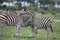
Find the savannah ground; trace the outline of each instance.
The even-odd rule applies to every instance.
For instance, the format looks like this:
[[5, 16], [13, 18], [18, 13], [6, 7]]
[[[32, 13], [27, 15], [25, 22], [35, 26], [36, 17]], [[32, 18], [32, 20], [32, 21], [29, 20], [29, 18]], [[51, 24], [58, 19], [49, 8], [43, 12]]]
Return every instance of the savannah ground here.
[[[3, 36], [0, 37], [0, 40], [47, 40], [46, 37], [46, 31], [44, 29], [40, 29], [39, 36], [40, 37], [33, 38], [29, 38], [29, 36], [31, 29], [30, 27], [23, 27], [21, 32], [22, 34], [21, 38], [20, 36], [16, 37], [13, 37], [15, 31], [15, 27], [13, 26], [4, 26], [3, 29]], [[48, 39], [53, 40], [60, 40], [60, 22], [55, 22], [55, 21], [52, 23], [53, 29], [55, 31], [51, 32], [50, 33], [50, 38]], [[49, 14], [45, 15], [42, 16], [48, 16], [53, 19], [54, 18], [53, 15]]]

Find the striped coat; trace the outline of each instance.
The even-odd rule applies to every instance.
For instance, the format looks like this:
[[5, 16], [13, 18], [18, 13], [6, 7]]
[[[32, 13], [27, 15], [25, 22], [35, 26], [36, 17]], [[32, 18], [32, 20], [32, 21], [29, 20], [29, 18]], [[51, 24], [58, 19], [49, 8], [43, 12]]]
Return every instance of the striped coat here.
[[36, 29], [45, 29], [47, 32], [47, 39], [49, 36], [49, 27], [53, 33], [53, 29], [51, 23], [52, 25], [53, 20], [51, 18], [47, 17], [43, 17], [41, 18], [35, 18], [34, 21], [34, 27], [33, 31], [37, 36], [38, 30]]
[[33, 20], [32, 14], [28, 13], [24, 13], [24, 14], [17, 15], [17, 13], [12, 11], [5, 11], [1, 13], [0, 14], [0, 36], [2, 33], [2, 28], [5, 24], [10, 25], [16, 26], [16, 31], [14, 36], [18, 36], [18, 34], [20, 31], [21, 26], [27, 26], [32, 25], [32, 21], [33, 23], [32, 18]]
[[46, 27], [51, 25], [53, 20], [51, 18], [47, 17], [44, 17], [40, 18], [36, 18], [34, 21], [35, 26], [36, 25], [38, 29], [46, 28]]
[[26, 26], [24, 25], [33, 27], [33, 23], [35, 15], [35, 13], [34, 12], [30, 10], [27, 10], [25, 11], [19, 14], [21, 15], [18, 15], [22, 18], [23, 22], [22, 24], [24, 24], [21, 26]]
[[[15, 32], [15, 36], [19, 32], [20, 25], [22, 20], [20, 19], [20, 17], [18, 16], [16, 12], [13, 12], [13, 11], [4, 11], [4, 12], [0, 13], [0, 36], [2, 34], [2, 28], [6, 23], [8, 25], [16, 26], [16, 32]], [[19, 21], [20, 21], [20, 22]], [[19, 23], [18, 22], [19, 22]]]
[[17, 22], [16, 18], [17, 20], [17, 14], [11, 11], [10, 12], [8, 11], [6, 12], [4, 12], [0, 13], [0, 22], [3, 22], [7, 24], [8, 25], [15, 25]]

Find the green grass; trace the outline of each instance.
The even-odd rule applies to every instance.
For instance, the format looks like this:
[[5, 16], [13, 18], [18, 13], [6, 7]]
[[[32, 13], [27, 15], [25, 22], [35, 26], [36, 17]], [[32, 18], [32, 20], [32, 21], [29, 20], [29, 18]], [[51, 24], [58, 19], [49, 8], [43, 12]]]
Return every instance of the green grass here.
[[[15, 27], [13, 26], [4, 26], [3, 29], [3, 36], [0, 37], [0, 40], [48, 40], [44, 37], [46, 36], [46, 31], [44, 29], [40, 29], [39, 33], [39, 37], [33, 38], [29, 38], [29, 36], [31, 29], [30, 27], [23, 27], [21, 32], [22, 34], [22, 36], [14, 37], [13, 36], [15, 32]], [[54, 32], [50, 32], [50, 38], [48, 39], [53, 40], [60, 40], [60, 22], [53, 22], [52, 24]], [[51, 15], [50, 17], [52, 18]], [[50, 15], [49, 13], [48, 15]]]
[[[41, 31], [39, 33], [39, 37], [33, 38], [28, 38], [30, 33], [31, 28], [27, 27], [25, 27], [27, 28], [23, 27], [21, 33], [22, 33], [22, 37], [20, 36], [16, 37], [18, 38], [14, 37], [13, 37], [15, 30], [16, 29], [12, 26], [7, 26], [3, 27], [3, 36], [1, 38], [0, 36], [0, 40], [46, 40], [45, 35], [46, 37], [46, 31], [44, 29], [40, 29]], [[50, 32], [50, 38], [48, 39], [53, 40], [60, 40], [60, 22], [55, 22], [52, 24], [54, 32]], [[24, 37], [25, 37], [25, 38], [24, 39]]]

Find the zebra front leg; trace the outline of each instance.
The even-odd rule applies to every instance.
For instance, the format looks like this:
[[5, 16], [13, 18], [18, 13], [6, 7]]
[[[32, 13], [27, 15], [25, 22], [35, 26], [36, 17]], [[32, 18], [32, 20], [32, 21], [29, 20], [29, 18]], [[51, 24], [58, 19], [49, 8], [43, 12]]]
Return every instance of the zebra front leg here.
[[46, 30], [46, 37], [48, 40], [50, 36], [49, 35], [49, 27], [47, 27]]
[[33, 37], [34, 28], [32, 26], [31, 29], [30, 37]]
[[[36, 27], [31, 27], [32, 30], [31, 30], [30, 37], [33, 37], [33, 34], [35, 38], [37, 35], [38, 32]], [[34, 35], [34, 34], [36, 34]], [[36, 36], [35, 36], [36, 35]]]
[[21, 28], [21, 26], [19, 22], [16, 27], [16, 31], [14, 37], [17, 37], [19, 35]]
[[37, 33], [38, 35], [38, 30], [36, 26], [34, 28], [34, 33], [36, 38], [38, 36]]

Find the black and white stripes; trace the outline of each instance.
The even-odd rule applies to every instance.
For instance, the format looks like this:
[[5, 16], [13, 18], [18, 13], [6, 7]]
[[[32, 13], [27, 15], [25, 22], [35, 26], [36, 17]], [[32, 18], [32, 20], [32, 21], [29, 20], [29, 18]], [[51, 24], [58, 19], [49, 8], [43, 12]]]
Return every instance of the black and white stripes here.
[[[47, 33], [47, 39], [49, 36], [49, 30], [50, 28], [53, 33], [53, 29], [51, 23], [52, 25], [53, 20], [51, 18], [47, 17], [43, 17], [41, 18], [35, 18], [34, 21], [34, 28], [32, 28], [32, 32], [34, 32], [37, 36], [38, 30], [39, 29], [45, 29]], [[31, 36], [32, 36], [32, 35], [31, 34]]]
[[15, 19], [17, 19], [17, 15], [15, 13], [7, 11], [8, 12], [4, 12], [0, 13], [0, 22], [2, 22], [2, 21], [9, 25], [15, 25], [15, 24], [17, 20]]
[[45, 29], [48, 27], [50, 27], [52, 32], [53, 30], [52, 31], [51, 25], [53, 20], [51, 18], [47, 17], [44, 17], [40, 18], [36, 18], [34, 22], [35, 26], [37, 26], [38, 29], [46, 28]]
[[[0, 13], [0, 36], [2, 33], [2, 29], [5, 24], [13, 26], [17, 26], [18, 27], [17, 25], [18, 21], [18, 17], [17, 13], [16, 13], [12, 11], [2, 11], [4, 12]], [[18, 30], [18, 29], [17, 28], [17, 30]]]
[[[19, 15], [17, 15], [17, 13], [11, 11], [8, 11], [0, 13], [0, 34], [1, 36], [2, 27], [4, 24], [11, 25], [17, 26], [16, 27], [15, 37], [16, 36], [18, 36], [19, 31], [20, 33], [21, 27], [23, 24], [24, 23], [25, 23], [24, 27], [27, 23], [27, 25], [31, 26], [32, 30], [31, 34], [32, 33], [35, 32], [36, 34], [36, 29], [34, 29], [36, 26], [37, 29], [41, 29], [45, 28], [47, 31], [47, 27], [49, 27], [51, 30], [52, 32], [53, 30], [51, 25], [53, 20], [52, 19], [48, 17], [36, 18], [35, 19], [35, 14], [32, 14], [33, 12], [29, 12], [28, 10], [28, 13]], [[31, 14], [30, 14], [30, 13], [31, 13]]]

